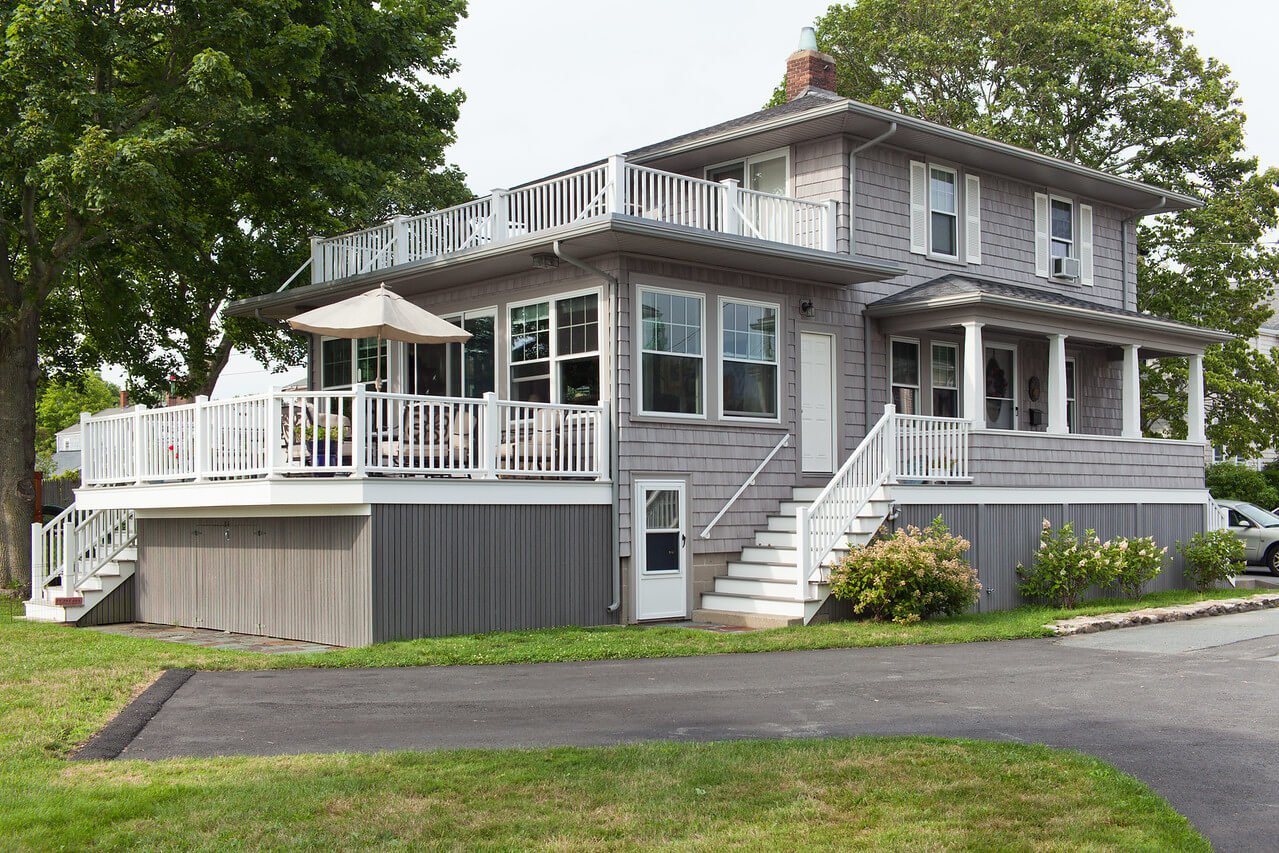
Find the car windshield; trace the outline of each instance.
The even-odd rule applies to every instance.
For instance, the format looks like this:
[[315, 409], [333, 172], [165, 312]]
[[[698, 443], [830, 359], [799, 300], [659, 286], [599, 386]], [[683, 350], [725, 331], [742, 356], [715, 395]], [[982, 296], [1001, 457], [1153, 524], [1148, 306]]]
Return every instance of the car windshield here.
[[1248, 503], [1239, 503], [1235, 508], [1237, 512], [1258, 526], [1268, 528], [1275, 527], [1279, 527], [1279, 516]]

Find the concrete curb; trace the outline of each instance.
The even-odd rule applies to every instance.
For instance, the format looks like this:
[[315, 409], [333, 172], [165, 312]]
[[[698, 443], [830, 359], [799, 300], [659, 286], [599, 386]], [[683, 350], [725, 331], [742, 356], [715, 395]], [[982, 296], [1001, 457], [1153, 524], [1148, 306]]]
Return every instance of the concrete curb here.
[[195, 674], [193, 669], [174, 669], [166, 671], [81, 748], [71, 756], [71, 760], [111, 760], [117, 758], [158, 712], [173, 694]]
[[1186, 604], [1091, 616], [1078, 616], [1043, 626], [1057, 636], [1067, 636], [1151, 624], [1254, 611], [1264, 609], [1279, 608], [1279, 592], [1234, 599], [1210, 600]]

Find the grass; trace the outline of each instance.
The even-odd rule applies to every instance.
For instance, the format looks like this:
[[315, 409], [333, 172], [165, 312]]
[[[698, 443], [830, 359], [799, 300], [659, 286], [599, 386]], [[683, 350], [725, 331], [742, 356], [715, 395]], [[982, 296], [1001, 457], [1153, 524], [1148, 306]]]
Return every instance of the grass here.
[[303, 656], [272, 656], [222, 651], [0, 619], [0, 783], [6, 793], [0, 828], [6, 849], [96, 848], [199, 849], [324, 848], [535, 849], [883, 848], [887, 849], [1208, 850], [1208, 844], [1181, 816], [1139, 782], [1092, 758], [1036, 746], [925, 738], [870, 738], [805, 741], [652, 744], [624, 747], [173, 760], [160, 762], [67, 763], [63, 759], [165, 668], [242, 669], [308, 666], [368, 666], [604, 659], [996, 639], [1044, 635], [1042, 624], [1063, 616], [1236, 594], [1163, 593], [1138, 602], [1095, 602], [1071, 612], [1033, 608], [904, 626], [844, 623], [743, 634], [718, 634], [675, 628], [562, 629], [422, 640]]

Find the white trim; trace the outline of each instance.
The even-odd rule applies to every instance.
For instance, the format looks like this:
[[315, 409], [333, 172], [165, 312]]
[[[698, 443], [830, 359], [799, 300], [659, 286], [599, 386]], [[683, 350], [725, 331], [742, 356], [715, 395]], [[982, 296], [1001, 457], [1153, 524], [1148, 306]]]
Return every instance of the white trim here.
[[[372, 514], [372, 504], [332, 505], [318, 505], [233, 506], [200, 507], [198, 518], [334, 517], [366, 517]], [[193, 518], [192, 510], [168, 507], [136, 510], [136, 517], [142, 519]]]
[[[709, 344], [706, 305], [707, 293], [636, 283], [633, 304], [633, 342], [632, 351], [639, 354], [634, 365], [635, 381], [632, 386], [633, 408], [637, 415], [703, 421], [708, 420], [707, 379], [707, 348]], [[644, 292], [665, 293], [697, 299], [700, 304], [701, 352], [696, 355], [685, 353], [673, 353], [655, 350], [648, 350], [644, 347], [643, 324], [643, 296]], [[659, 355], [671, 355], [676, 357], [699, 358], [702, 363], [701, 400], [701, 413], [690, 413], [651, 411], [644, 408], [644, 355], [649, 352]]]
[[[782, 311], [780, 303], [721, 295], [717, 297], [717, 340], [716, 355], [718, 384], [717, 405], [716, 411], [720, 420], [753, 423], [780, 423], [782, 411], [781, 382], [781, 356], [783, 348], [782, 321]], [[724, 364], [726, 359], [723, 338], [725, 331], [723, 320], [723, 309], [726, 303], [741, 304], [773, 309], [775, 313], [774, 346], [774, 358], [772, 362], [738, 358], [727, 359], [737, 363], [768, 365], [774, 366], [774, 403], [777, 412], [773, 417], [732, 414], [727, 414], [724, 409]]]
[[1094, 262], [1093, 255], [1094, 233], [1094, 224], [1093, 209], [1090, 205], [1078, 204], [1078, 247], [1080, 266], [1080, 285], [1092, 287], [1094, 283]]
[[1077, 504], [1203, 504], [1212, 499], [1206, 489], [1136, 489], [1114, 488], [1050, 488], [986, 487], [955, 484], [940, 486], [911, 486], [895, 485], [891, 487], [891, 497], [898, 504]]
[[743, 177], [740, 185], [742, 189], [763, 192], [750, 186], [750, 165], [757, 162], [781, 158], [785, 158], [785, 167], [786, 185], [783, 195], [791, 197], [792, 179], [790, 146], [786, 146], [746, 156], [732, 159], [707, 166], [703, 171], [703, 179], [711, 181], [710, 174], [714, 171], [738, 164], [742, 165]]
[[251, 507], [306, 507], [311, 514], [321, 514], [320, 507], [368, 504], [433, 504], [480, 505], [531, 504], [558, 505], [603, 505], [612, 503], [612, 483], [587, 481], [475, 480], [460, 478], [354, 478], [341, 476], [330, 478], [311, 477], [195, 483], [177, 483], [99, 488], [82, 488], [76, 491], [76, 504], [85, 509], [186, 510], [201, 513], [220, 507], [247, 515]]
[[[1086, 440], [1120, 442], [1130, 442], [1153, 443], [1167, 445], [1174, 445], [1197, 446], [1202, 443], [1180, 439], [1172, 439], [1148, 437], [1132, 437], [1081, 433], [1077, 434], [1054, 435], [1049, 433], [1021, 431], [1021, 436], [1030, 437], [1060, 439], [1068, 441], [1075, 440]], [[971, 431], [974, 435], [1009, 436], [1012, 431], [999, 429], [979, 428]]]
[[1050, 229], [1050, 203], [1048, 194], [1034, 192], [1034, 201], [1035, 267], [1035, 276], [1047, 278], [1050, 273], [1050, 248], [1049, 243]]

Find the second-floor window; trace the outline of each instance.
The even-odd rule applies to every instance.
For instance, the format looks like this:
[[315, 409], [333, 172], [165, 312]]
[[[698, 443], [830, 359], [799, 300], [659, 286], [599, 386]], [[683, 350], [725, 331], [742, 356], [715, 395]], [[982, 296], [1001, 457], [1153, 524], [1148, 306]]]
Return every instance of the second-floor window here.
[[1064, 257], [1071, 258], [1076, 257], [1074, 237], [1074, 220], [1073, 203], [1067, 200], [1054, 197], [1050, 199], [1050, 257]]
[[1074, 199], [1050, 193], [1034, 193], [1035, 272], [1037, 276], [1089, 286], [1093, 284], [1093, 208]]
[[981, 218], [981, 182], [978, 176], [970, 174], [961, 176], [957, 170], [948, 166], [918, 161], [909, 162], [910, 249], [912, 253], [947, 261], [981, 264], [982, 233]]

